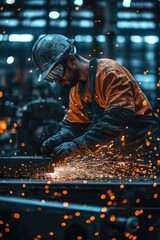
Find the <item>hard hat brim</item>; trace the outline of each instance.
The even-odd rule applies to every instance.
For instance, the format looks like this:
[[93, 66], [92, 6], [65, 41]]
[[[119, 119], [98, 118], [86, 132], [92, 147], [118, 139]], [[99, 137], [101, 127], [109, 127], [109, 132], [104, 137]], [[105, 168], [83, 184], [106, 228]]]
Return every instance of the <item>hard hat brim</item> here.
[[40, 82], [44, 80], [45, 80], [45, 79], [51, 70], [55, 67], [56, 67], [56, 66], [59, 61], [58, 60], [52, 64], [48, 69], [41, 74], [39, 74], [38, 82]]
[[57, 59], [57, 61], [56, 61], [52, 64], [51, 65], [48, 69], [41, 74], [39, 74], [38, 81], [39, 82], [44, 81], [42, 80], [46, 80], [45, 79], [49, 73], [50, 73], [52, 69], [58, 65], [59, 61], [60, 60], [62, 59]]
[[[63, 58], [64, 58], [68, 55], [70, 54], [74, 54], [76, 53], [76, 49], [77, 48], [73, 47], [72, 51], [69, 50], [73, 44], [74, 43], [74, 39], [70, 39], [70, 45], [66, 47], [66, 50], [65, 48], [63, 53], [62, 51], [57, 57], [57, 60], [52, 63], [54, 64], [51, 64], [49, 68], [44, 71], [44, 72], [39, 75], [38, 82], [40, 82], [44, 80], [45, 80], [45, 79], [51, 70], [59, 64]], [[67, 54], [68, 49], [69, 51]]]

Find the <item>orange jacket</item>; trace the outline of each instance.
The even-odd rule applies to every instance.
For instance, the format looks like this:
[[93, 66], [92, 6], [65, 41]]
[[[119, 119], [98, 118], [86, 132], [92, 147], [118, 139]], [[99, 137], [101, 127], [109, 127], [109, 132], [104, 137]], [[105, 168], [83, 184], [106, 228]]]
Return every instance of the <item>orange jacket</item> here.
[[[114, 107], [127, 109], [133, 111], [136, 115], [141, 116], [154, 116], [153, 111], [147, 99], [137, 83], [133, 77], [129, 72], [129, 71], [115, 61], [110, 59], [99, 59], [98, 62], [96, 77], [95, 86], [94, 99], [97, 104], [106, 111]], [[73, 123], [89, 123], [90, 121], [83, 108], [83, 105], [79, 93], [79, 84], [72, 88], [70, 93], [69, 100], [69, 110], [65, 118], [68, 122]], [[86, 102], [90, 101], [90, 81], [88, 78], [84, 91], [83, 96], [83, 100]]]
[[[136, 147], [146, 143], [149, 133], [158, 132], [160, 128], [159, 119], [157, 115], [153, 111], [146, 97], [131, 74], [122, 66], [113, 60], [109, 59], [99, 59], [98, 63], [95, 82], [94, 100], [98, 106], [102, 109], [102, 115], [93, 125], [84, 109], [84, 102], [83, 104], [81, 98], [86, 102], [90, 102], [91, 98], [90, 93], [90, 80], [87, 81], [81, 97], [79, 93], [80, 82], [70, 90], [69, 105], [69, 109], [62, 124], [61, 130], [56, 133], [56, 138], [58, 138], [60, 143], [67, 141], [73, 141], [78, 145], [79, 149], [93, 148], [98, 144], [106, 144], [113, 140], [116, 148], [122, 146], [122, 142], [125, 147], [133, 146]], [[158, 151], [160, 151], [160, 145], [158, 141]], [[157, 144], [152, 141], [154, 146]], [[155, 140], [158, 137], [154, 137]]]

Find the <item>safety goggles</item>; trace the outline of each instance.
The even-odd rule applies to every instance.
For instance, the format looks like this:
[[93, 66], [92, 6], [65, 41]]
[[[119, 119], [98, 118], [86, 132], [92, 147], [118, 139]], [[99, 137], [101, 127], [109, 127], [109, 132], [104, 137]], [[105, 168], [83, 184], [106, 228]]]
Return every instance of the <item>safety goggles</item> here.
[[62, 64], [58, 64], [53, 70], [52, 69], [50, 73], [49, 71], [49, 73], [45, 78], [46, 80], [52, 83], [57, 80], [59, 80], [64, 76], [65, 70], [63, 65]]

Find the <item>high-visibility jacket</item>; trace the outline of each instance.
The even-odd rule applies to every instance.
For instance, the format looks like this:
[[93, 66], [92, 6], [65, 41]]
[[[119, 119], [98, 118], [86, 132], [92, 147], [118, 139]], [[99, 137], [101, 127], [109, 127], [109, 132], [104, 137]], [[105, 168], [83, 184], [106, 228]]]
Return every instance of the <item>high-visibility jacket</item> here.
[[86, 103], [91, 101], [90, 84], [90, 79], [88, 79], [83, 90], [80, 95], [81, 81], [71, 89], [69, 97], [69, 109], [62, 124], [62, 128], [56, 135], [60, 140], [61, 142], [68, 141], [74, 141], [78, 145], [81, 150], [89, 148], [93, 149], [99, 144], [104, 144], [112, 142], [114, 143], [115, 148], [120, 148], [124, 150], [135, 152], [136, 148], [142, 145], [148, 148], [149, 152], [152, 144], [155, 150], [154, 155], [156, 155], [156, 159], [160, 158], [160, 143], [158, 138], [160, 131], [160, 125], [158, 116], [154, 112], [149, 102], [136, 81], [129, 71], [115, 61], [110, 59], [99, 59], [95, 79], [94, 100], [98, 106], [102, 109], [101, 114], [97, 121], [91, 124], [90, 119], [84, 108], [83, 102]]
[[[106, 111], [106, 112], [112, 108], [121, 108], [132, 111], [135, 115], [140, 116], [153, 116], [155, 115], [148, 101], [142, 91], [133, 77], [129, 72], [129, 71], [113, 60], [109, 59], [99, 59], [98, 64], [96, 75], [95, 87], [94, 98], [97, 104]], [[85, 113], [82, 102], [79, 92], [79, 87], [80, 83], [73, 87], [70, 92], [69, 103], [69, 110], [66, 116], [66, 120], [71, 123], [89, 123], [89, 119]], [[90, 96], [90, 79], [88, 79], [86, 83], [82, 98], [85, 102], [89, 102], [91, 97]]]

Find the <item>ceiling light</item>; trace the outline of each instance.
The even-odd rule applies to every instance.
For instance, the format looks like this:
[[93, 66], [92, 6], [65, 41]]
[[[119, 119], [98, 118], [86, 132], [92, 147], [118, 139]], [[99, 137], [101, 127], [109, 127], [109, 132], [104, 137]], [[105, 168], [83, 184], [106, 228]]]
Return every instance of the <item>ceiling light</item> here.
[[49, 17], [52, 19], [58, 19], [60, 15], [60, 13], [56, 11], [52, 11], [49, 13]]
[[130, 7], [131, 3], [131, 0], [123, 0], [123, 4], [122, 2], [123, 6], [124, 7]]
[[83, 0], [74, 0], [74, 4], [78, 6], [82, 6], [83, 4]]
[[14, 58], [15, 57], [11, 56], [7, 58], [7, 62], [8, 64], [12, 64], [14, 62]]
[[11, 34], [9, 37], [9, 41], [12, 42], [31, 42], [33, 39], [33, 35], [29, 34]]
[[15, 0], [6, 0], [6, 3], [9, 4], [14, 4], [15, 2]]
[[137, 35], [133, 35], [132, 37], [131, 35], [131, 41], [135, 43], [142, 43], [143, 42], [143, 38], [142, 37]]
[[144, 41], [149, 44], [154, 44], [159, 42], [159, 40], [158, 36], [144, 36]]

